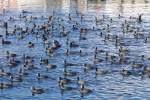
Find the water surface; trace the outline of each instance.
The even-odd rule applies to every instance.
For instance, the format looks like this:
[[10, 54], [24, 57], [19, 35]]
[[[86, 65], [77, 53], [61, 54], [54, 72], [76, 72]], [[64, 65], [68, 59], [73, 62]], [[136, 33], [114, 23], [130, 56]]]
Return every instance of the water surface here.
[[[83, 99], [87, 100], [112, 99], [124, 99], [122, 100], [131, 99], [150, 99], [149, 92], [150, 91], [149, 84], [149, 78], [142, 78], [141, 76], [142, 68], [131, 68], [131, 61], [145, 65], [149, 66], [149, 60], [141, 60], [141, 56], [144, 55], [149, 58], [150, 57], [149, 52], [149, 42], [145, 42], [145, 38], [149, 38], [149, 17], [150, 5], [149, 0], [79, 0], [0, 0], [0, 23], [8, 22], [8, 28], [0, 27], [0, 34], [4, 36], [0, 38], [6, 40], [13, 42], [9, 45], [4, 45], [0, 44], [0, 64], [6, 72], [11, 72], [13, 77], [19, 77], [18, 72], [18, 68], [23, 68], [22, 66], [26, 64], [23, 58], [21, 58], [23, 53], [30, 56], [35, 60], [33, 63], [29, 63], [28, 65], [34, 65], [40, 68], [39, 69], [27, 70], [23, 71], [30, 74], [26, 76], [22, 76], [23, 82], [13, 82], [13, 87], [9, 89], [2, 89], [0, 95], [0, 99], [10, 99], [14, 100], [21, 99], [29, 99], [33, 100], [42, 99], [50, 99], [55, 100], [64, 99]], [[21, 34], [25, 37], [22, 39], [18, 39], [17, 36], [20, 32], [18, 29], [13, 36], [6, 36], [6, 30], [10, 31], [14, 30], [14, 26], [21, 27], [24, 31], [27, 27], [31, 29], [34, 22], [38, 26], [48, 22], [50, 16], [55, 17], [53, 20], [54, 22], [53, 27], [58, 28], [57, 30], [53, 30], [52, 26], [46, 27], [53, 32], [51, 37], [46, 36], [47, 39], [52, 42], [49, 46], [53, 46], [53, 40], [57, 40], [61, 45], [61, 47], [53, 51], [58, 55], [51, 58], [45, 51], [47, 45], [43, 43], [42, 38], [35, 38], [36, 34], [29, 32], [29, 35]], [[110, 42], [105, 42], [105, 36], [100, 36], [101, 31], [105, 35], [117, 36], [123, 38], [123, 40], [117, 40], [126, 44], [121, 47], [129, 50], [128, 54], [124, 56], [130, 58], [124, 61], [127, 62], [118, 62], [120, 58], [119, 54], [119, 50], [120, 46], [115, 46], [115, 39], [110, 39], [109, 38]], [[58, 83], [58, 77], [61, 77], [71, 79], [71, 83], [63, 85], [73, 87], [73, 90], [69, 91], [62, 91], [60, 86]], [[86, 95], [82, 95], [79, 91], [81, 86], [76, 83], [78, 77], [88, 82], [84, 87], [93, 91]], [[83, 63], [87, 63], [88, 66], [98, 67], [99, 70], [103, 70], [109, 72], [104, 75], [96, 75], [94, 70], [90, 70], [84, 71], [83, 67]], [[12, 57], [6, 58], [6, 51], [9, 51], [11, 53], [15, 53], [18, 55], [13, 59], [21, 61], [17, 66], [9, 67], [9, 61]], [[46, 70], [46, 64], [39, 65], [40, 58], [44, 59], [48, 59], [50, 64], [58, 65], [56, 69], [52, 69]], [[95, 55], [94, 48], [98, 46], [98, 49], [104, 50], [104, 52], [96, 54], [97, 58], [103, 59], [105, 61], [93, 63], [93, 55]], [[33, 96], [30, 88], [33, 86], [36, 88], [44, 89], [46, 91], [42, 94], [36, 94]], [[75, 43], [81, 45], [78, 47], [70, 47], [66, 42], [67, 38], [76, 42]], [[57, 27], [60, 25], [59, 24], [65, 27], [65, 31], [70, 31], [66, 36], [60, 37], [59, 34], [63, 30]], [[65, 76], [63, 70], [66, 68], [67, 71], [72, 71], [77, 72], [77, 76]], [[0, 75], [0, 82], [7, 83], [11, 83], [9, 76], [4, 76]], [[116, 56], [115, 61], [111, 63], [109, 58], [105, 60], [105, 55], [106, 51], [110, 55]], [[133, 26], [132, 32], [124, 32], [123, 34], [123, 29], [127, 29], [121, 25], [123, 24]], [[36, 77], [36, 73], [49, 76], [52, 79], [44, 79], [38, 80]], [[131, 75], [123, 76], [121, 73], [123, 68], [133, 73]], [[77, 66], [70, 66], [64, 67], [63, 62], [65, 60], [70, 63], [77, 64]], [[26, 46], [29, 41], [35, 43], [35, 46], [30, 48]], [[33, 30], [41, 35], [44, 34], [43, 30], [37, 30], [36, 26]], [[113, 26], [115, 28], [110, 28], [108, 32], [103, 32], [103, 28], [107, 29], [107, 25]], [[142, 34], [143, 38], [136, 38], [134, 31]], [[26, 19], [30, 20], [31, 16], [38, 18], [33, 20], [29, 23], [25, 23]], [[80, 28], [89, 29], [85, 34], [80, 33]], [[83, 56], [79, 55], [79, 49], [88, 54], [89, 55]], [[75, 53], [72, 55], [66, 55], [66, 49]], [[100, 24], [96, 24], [95, 17], [101, 19]], [[72, 25], [76, 25], [76, 21], [80, 26], [76, 26], [77, 29], [72, 30]], [[141, 23], [137, 19], [140, 14], [143, 14]], [[69, 22], [69, 14], [75, 17], [71, 18], [74, 22]], [[78, 40], [80, 35], [87, 38], [84, 40]], [[19, 14], [22, 14], [26, 16], [26, 18], [19, 18]], [[83, 16], [77, 16], [76, 12], [80, 12]], [[2, 9], [6, 9], [8, 12], [3, 14]], [[9, 21], [10, 16], [16, 20], [14, 21]], [[22, 10], [28, 11], [28, 13], [22, 13]], [[41, 19], [42, 14], [47, 19]], [[58, 18], [63, 19], [63, 21], [58, 22]], [[137, 28], [145, 30], [143, 31], [138, 31]], [[123, 18], [118, 18], [119, 13]], [[130, 21], [130, 23], [125, 23], [125, 20]], [[109, 17], [103, 19], [103, 15]], [[130, 18], [130, 16], [137, 18], [135, 19]], [[96, 31], [95, 28], [101, 29]]]

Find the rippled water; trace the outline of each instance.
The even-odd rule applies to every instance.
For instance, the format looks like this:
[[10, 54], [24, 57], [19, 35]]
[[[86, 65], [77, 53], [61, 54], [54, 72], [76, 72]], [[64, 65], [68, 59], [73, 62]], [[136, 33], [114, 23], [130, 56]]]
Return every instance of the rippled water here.
[[[11, 99], [15, 100], [20, 99], [32, 99], [30, 100], [45, 99], [55, 100], [62, 99], [81, 99], [85, 100], [89, 99], [93, 100], [106, 99], [125, 99], [123, 100], [132, 99], [148, 99], [150, 98], [149, 94], [150, 90], [149, 85], [149, 78], [141, 77], [142, 68], [132, 68], [131, 61], [145, 65], [149, 66], [149, 60], [141, 60], [141, 56], [144, 55], [150, 59], [149, 50], [149, 42], [145, 42], [144, 38], [150, 38], [149, 33], [149, 22], [150, 0], [86, 0], [26, 0], [0, 0], [0, 6], [1, 10], [0, 15], [0, 23], [8, 22], [8, 26], [7, 30], [10, 31], [14, 30], [14, 26], [21, 27], [24, 31], [27, 27], [31, 29], [34, 22], [37, 25], [42, 25], [49, 20], [49, 18], [52, 14], [54, 18], [55, 17], [53, 26], [58, 28], [59, 24], [65, 27], [65, 30], [70, 31], [66, 36], [60, 37], [58, 32], [62, 32], [62, 29], [58, 29], [56, 30], [52, 29], [52, 25], [46, 28], [49, 29], [53, 32], [52, 37], [45, 36], [48, 40], [52, 42], [49, 46], [53, 46], [53, 40], [57, 40], [61, 45], [61, 47], [53, 51], [58, 55], [51, 58], [45, 51], [47, 45], [43, 43], [42, 38], [35, 38], [36, 34], [29, 32], [29, 35], [21, 34], [25, 37], [22, 39], [18, 39], [17, 36], [20, 31], [21, 30], [17, 30], [15, 34], [11, 36], [6, 36], [6, 27], [0, 27], [0, 34], [4, 36], [0, 38], [6, 40], [13, 42], [9, 45], [5, 44], [4, 45], [0, 44], [0, 64], [6, 72], [11, 72], [13, 77], [19, 77], [18, 72], [18, 68], [23, 68], [22, 66], [26, 64], [22, 58], [22, 54], [26, 54], [27, 56], [31, 56], [35, 61], [32, 63], [27, 64], [30, 65], [34, 65], [40, 68], [39, 69], [27, 70], [23, 71], [30, 74], [26, 76], [22, 76], [23, 82], [12, 82], [13, 87], [9, 89], [1, 89], [0, 94], [0, 99]], [[122, 47], [129, 50], [125, 56], [130, 58], [122, 62], [118, 62], [120, 57], [119, 54], [119, 50], [120, 46], [115, 46], [115, 39], [109, 39], [109, 42], [105, 42], [105, 36], [99, 36], [102, 31], [104, 35], [110, 34], [112, 36], [117, 36], [124, 39], [117, 41], [125, 43]], [[58, 83], [58, 77], [61, 77], [71, 79], [71, 83], [63, 85], [73, 87], [73, 90], [69, 91], [62, 91]], [[92, 90], [92, 92], [88, 94], [82, 95], [79, 91], [81, 86], [76, 83], [78, 77], [88, 82], [85, 86], [86, 89]], [[11, 53], [15, 53], [18, 55], [13, 59], [21, 61], [17, 66], [9, 67], [9, 61], [12, 57], [6, 58], [6, 51], [9, 51]], [[103, 75], [96, 75], [94, 70], [90, 70], [84, 71], [83, 67], [83, 63], [87, 63], [87, 65], [95, 67], [97, 66], [99, 70], [107, 71], [107, 74]], [[64, 68], [63, 61], [65, 60], [70, 63], [77, 64], [77, 66], [67, 66], [66, 69], [68, 71], [73, 71], [78, 73], [74, 76], [65, 76], [63, 71], [65, 67]], [[46, 70], [46, 64], [41, 65], [39, 64], [40, 58], [44, 59], [48, 59], [50, 64], [58, 65], [56, 69], [52, 69]], [[97, 47], [102, 50], [106, 52], [98, 53], [96, 54], [97, 58], [103, 59], [105, 61], [93, 63], [93, 55], [95, 55], [94, 48]], [[45, 92], [41, 94], [36, 94], [33, 96], [30, 88], [33, 86], [36, 88], [44, 89]], [[11, 83], [9, 76], [4, 76], [0, 75], [0, 82], [7, 83]], [[116, 55], [115, 61], [111, 63], [109, 59], [105, 59], [105, 54], [107, 51], [109, 55]], [[123, 32], [124, 27], [122, 27], [122, 24], [129, 25], [133, 27], [132, 32]], [[67, 39], [75, 41], [76, 44], [79, 44], [79, 47], [71, 47], [66, 43]], [[36, 77], [36, 73], [49, 76], [52, 79], [42, 79], [38, 80]], [[133, 73], [131, 75], [123, 76], [121, 73], [123, 69], [128, 70]], [[138, 23], [137, 19], [130, 19], [130, 16], [137, 18], [142, 13], [142, 21]], [[26, 18], [19, 18], [19, 14], [22, 14], [22, 9], [29, 12], [23, 14]], [[26, 46], [29, 41], [35, 43], [34, 47], [30, 48]], [[110, 28], [108, 32], [103, 32], [103, 28], [107, 29], [107, 25], [113, 26], [115, 28]], [[85, 34], [81, 34], [80, 31], [82, 27], [89, 30]], [[142, 34], [143, 38], [136, 38], [134, 31]], [[30, 23], [25, 23], [26, 19], [30, 20], [31, 16], [37, 17], [37, 19], [33, 19]], [[88, 54], [89, 55], [83, 56], [79, 55], [79, 49]], [[102, 20], [101, 21], [102, 24], [96, 24], [95, 17]], [[75, 53], [72, 55], [66, 55], [66, 49]], [[79, 40], [78, 38], [80, 34], [88, 39], [83, 40]], [[42, 35], [44, 31], [40, 30], [37, 30], [37, 26], [34, 30], [35, 31]], [[75, 26], [78, 28], [74, 30], [71, 27], [77, 23], [82, 26]], [[69, 14], [75, 17], [71, 18], [74, 22], [69, 22]], [[77, 16], [76, 11], [80, 12], [83, 16]], [[138, 32], [136, 28], [144, 29], [144, 31]], [[4, 8], [9, 12], [5, 13], [1, 12]], [[9, 21], [10, 16], [16, 20], [14, 21]], [[63, 19], [63, 21], [58, 22], [57, 18]], [[101, 29], [102, 30], [93, 30], [93, 27]], [[103, 20], [103, 15], [107, 16], [109, 17]], [[124, 18], [118, 18], [119, 13]], [[47, 19], [41, 19], [42, 14]], [[130, 23], [125, 23], [125, 20], [130, 21]], [[81, 21], [82, 17], [83, 17], [84, 21]], [[55, 11], [56, 15], [52, 12]]]

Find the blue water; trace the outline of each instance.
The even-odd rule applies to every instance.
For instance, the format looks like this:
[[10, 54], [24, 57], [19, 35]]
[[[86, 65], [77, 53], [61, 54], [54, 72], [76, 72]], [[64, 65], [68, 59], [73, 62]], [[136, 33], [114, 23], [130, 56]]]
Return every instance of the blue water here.
[[[5, 45], [0, 44], [0, 64], [6, 72], [11, 72], [13, 77], [20, 77], [18, 74], [18, 69], [23, 68], [22, 66], [26, 64], [22, 58], [22, 54], [26, 54], [27, 56], [31, 56], [35, 61], [27, 65], [33, 65], [39, 67], [38, 69], [28, 70], [22, 70], [30, 74], [26, 76], [21, 76], [24, 82], [12, 82], [13, 87], [8, 89], [5, 88], [0, 90], [0, 99], [25, 100], [34, 100], [32, 99], [39, 100], [61, 100], [68, 100], [73, 99], [77, 100], [84, 99], [82, 100], [116, 99], [122, 100], [133, 99], [150, 99], [149, 92], [150, 92], [149, 83], [150, 79], [141, 77], [142, 68], [131, 68], [131, 61], [145, 65], [149, 66], [149, 60], [141, 60], [141, 56], [144, 55], [150, 59], [149, 50], [149, 42], [145, 42], [144, 38], [149, 38], [149, 13], [150, 5], [149, 0], [146, 1], [144, 0], [140, 2], [131, 0], [127, 1], [117, 2], [119, 0], [113, 1], [105, 0], [99, 1], [95, 0], [91, 1], [77, 0], [79, 1], [73, 0], [25, 0], [17, 1], [10, 3], [6, 0], [1, 2], [0, 17], [0, 23], [8, 22], [8, 26], [7, 30], [10, 31], [14, 30], [14, 26], [21, 27], [24, 31], [27, 27], [31, 29], [34, 22], [37, 25], [42, 25], [49, 20], [49, 18], [52, 14], [54, 18], [55, 17], [53, 26], [58, 28], [59, 24], [65, 27], [65, 31], [70, 31], [66, 36], [60, 37], [58, 32], [62, 32], [62, 29], [58, 29], [56, 30], [52, 29], [52, 26], [46, 28], [52, 31], [52, 37], [44, 36], [51, 42], [50, 47], [54, 46], [53, 45], [53, 40], [56, 40], [60, 43], [61, 47], [53, 51], [58, 55], [51, 57], [45, 51], [47, 44], [43, 44], [42, 37], [38, 38], [35, 37], [36, 34], [29, 33], [29, 35], [22, 34], [24, 38], [22, 39], [18, 39], [17, 36], [20, 31], [21, 30], [17, 30], [14, 35], [10, 36], [6, 36], [6, 27], [0, 27], [0, 34], [4, 36], [0, 38], [12, 42], [10, 45], [4, 44]], [[130, 58], [121, 63], [117, 61], [119, 61], [119, 55], [118, 55], [120, 46], [115, 46], [115, 39], [110, 39], [110, 42], [105, 42], [105, 36], [100, 36], [103, 28], [107, 29], [107, 25], [113, 26], [114, 28], [109, 29], [109, 32], [103, 32], [103, 34], [109, 34], [112, 36], [117, 36], [123, 38], [123, 40], [117, 40], [126, 44], [126, 45], [121, 46], [125, 49], [129, 49], [128, 54], [124, 57], [128, 57]], [[125, 32], [123, 35], [123, 28], [121, 25], [123, 24], [135, 27], [132, 31], [137, 31], [137, 28], [144, 29], [145, 30], [137, 33], [143, 34], [143, 38], [137, 38], [134, 36], [134, 32]], [[66, 78], [71, 79], [71, 83], [67, 84], [63, 85], [74, 88], [70, 91], [62, 91], [61, 87], [58, 83], [58, 77]], [[78, 76], [80, 79], [89, 82], [85, 85], [85, 89], [89, 89], [93, 91], [91, 93], [82, 95], [79, 91], [80, 91], [81, 85], [76, 84]], [[13, 59], [21, 61], [17, 66], [9, 67], [9, 60], [13, 58], [13, 57], [6, 58], [6, 51], [9, 51], [11, 53], [15, 53], [18, 55]], [[98, 67], [99, 70], [107, 71], [107, 74], [103, 75], [96, 75], [94, 70], [90, 70], [84, 71], [83, 67], [83, 63], [87, 63], [88, 66]], [[58, 67], [55, 69], [50, 69], [46, 70], [46, 64], [39, 65], [40, 58], [49, 60], [49, 64], [53, 64]], [[105, 61], [93, 63], [93, 55], [95, 55], [94, 48], [98, 46], [98, 49], [104, 50], [104, 52], [96, 54], [97, 58], [103, 59]], [[44, 93], [40, 94], [36, 94], [32, 97], [31, 87], [33, 86], [38, 89], [43, 89]], [[105, 54], [107, 51], [109, 55], [116, 55], [115, 62], [111, 63], [109, 59], [105, 59]], [[0, 82], [7, 83], [11, 83], [9, 76], [4, 76], [0, 75]], [[77, 75], [73, 76], [65, 76], [63, 71], [66, 67], [67, 72], [72, 71], [77, 72]], [[68, 38], [73, 41], [80, 46], [78, 47], [70, 47], [66, 42]], [[42, 75], [46, 75], [50, 77], [50, 79], [42, 79], [38, 80], [36, 77], [37, 72]], [[130, 16], [134, 17], [138, 17], [138, 14], [143, 14], [142, 18], [142, 22], [138, 22], [137, 19], [129, 19]], [[121, 73], [123, 69], [128, 70], [133, 73], [131, 75], [123, 76]], [[64, 67], [63, 62], [65, 60], [69, 63], [77, 64], [77, 66], [68, 66]], [[27, 18], [19, 18], [19, 14], [22, 14], [22, 9], [29, 12], [23, 14]], [[26, 19], [30, 20], [30, 16], [37, 17], [37, 19], [33, 19], [30, 23], [25, 23]], [[37, 26], [33, 30], [41, 35], [43, 34], [43, 30], [37, 30]], [[85, 34], [81, 34], [80, 28], [89, 29]], [[29, 48], [27, 45], [28, 42], [32, 42], [35, 43], [34, 47]], [[76, 24], [76, 22], [81, 25], [82, 26], [75, 26], [79, 29], [74, 30], [73, 31], [72, 26]], [[77, 16], [76, 11], [81, 12], [82, 16], [85, 21], [81, 21], [81, 16]], [[83, 56], [79, 55], [80, 50], [87, 53], [89, 55]], [[66, 55], [66, 49], [75, 53], [72, 55]], [[75, 16], [71, 19], [75, 21], [75, 22], [69, 22], [68, 15]], [[96, 24], [95, 17], [102, 20], [98, 21], [104, 24]], [[86, 40], [79, 40], [78, 38], [80, 35], [87, 38]], [[6, 9], [8, 12], [3, 14], [2, 9]], [[9, 21], [10, 16], [16, 20], [14, 21]], [[57, 18], [63, 19], [64, 21], [57, 22]], [[93, 27], [101, 29], [101, 30], [92, 30]], [[103, 19], [103, 15], [109, 16], [107, 17], [109, 18]], [[124, 18], [118, 18], [119, 13]], [[41, 19], [42, 14], [47, 19]], [[125, 24], [125, 20], [129, 21], [131, 22]], [[55, 16], [53, 13], [54, 10], [57, 14]], [[115, 21], [110, 22], [111, 18]]]

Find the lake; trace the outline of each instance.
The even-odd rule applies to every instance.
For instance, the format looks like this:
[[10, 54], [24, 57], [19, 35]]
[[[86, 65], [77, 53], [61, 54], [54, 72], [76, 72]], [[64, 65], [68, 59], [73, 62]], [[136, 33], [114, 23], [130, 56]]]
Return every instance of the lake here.
[[[0, 67], [3, 72], [0, 72], [0, 81], [4, 84], [10, 84], [14, 87], [8, 88], [0, 85], [0, 99], [5, 100], [9, 99], [16, 100], [39, 100], [82, 100], [96, 100], [103, 99], [101, 100], [114, 99], [122, 100], [133, 99], [150, 99], [149, 93], [150, 91], [149, 83], [150, 79], [150, 68], [149, 64], [150, 56], [149, 52], [150, 50], [150, 25], [149, 27], [150, 21], [150, 0], [0, 0], [0, 61]], [[70, 79], [70, 83], [59, 84], [59, 77]], [[82, 80], [87, 82], [83, 87], [88, 90], [81, 89], [82, 85], [77, 83], [77, 76]], [[9, 76], [21, 78], [23, 82], [12, 82]], [[35, 93], [34, 94], [30, 87], [35, 87], [35, 89], [43, 89], [38, 91], [44, 90], [44, 92], [39, 94]], [[29, 75], [19, 75], [19, 68], [25, 73]], [[49, 64], [56, 65], [56, 68], [46, 68]], [[37, 78], [37, 72], [45, 76]], [[9, 72], [12, 75], [5, 75], [4, 72]], [[29, 47], [28, 43], [31, 43], [35, 44]], [[71, 91], [69, 89], [64, 87], [71, 87]], [[82, 93], [83, 91], [89, 92], [91, 93]], [[23, 58], [23, 53], [27, 56]], [[71, 45], [68, 41], [73, 42]], [[65, 60], [67, 64], [63, 64]], [[98, 50], [94, 51], [96, 47]], [[67, 49], [69, 53], [66, 53]], [[9, 54], [6, 54], [8, 50]]]

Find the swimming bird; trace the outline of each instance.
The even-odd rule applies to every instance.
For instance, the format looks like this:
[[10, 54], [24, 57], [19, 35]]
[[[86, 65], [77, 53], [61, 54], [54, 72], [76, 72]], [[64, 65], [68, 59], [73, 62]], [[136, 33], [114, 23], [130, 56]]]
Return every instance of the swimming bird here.
[[10, 67], [15, 66], [17, 66], [19, 64], [13, 60], [9, 60], [9, 65]]
[[143, 71], [147, 71], [150, 72], [150, 67], [147, 67], [146, 65], [142, 67]]
[[0, 27], [3, 27], [7, 28], [8, 27], [8, 23], [6, 22], [4, 22], [0, 24]]
[[84, 85], [82, 85], [80, 91], [81, 94], [87, 94], [91, 92], [92, 92], [92, 91], [88, 89], [84, 89]]
[[122, 74], [125, 75], [130, 75], [132, 73], [130, 71], [123, 69], [122, 70]]
[[15, 18], [14, 20], [11, 16], [9, 19], [11, 21], [15, 21]]
[[58, 28], [63, 28], [63, 25], [62, 27], [59, 23]]
[[5, 9], [3, 9], [3, 13], [7, 13], [9, 12]]
[[93, 27], [92, 28], [93, 31], [100, 30], [101, 30], [101, 29]]
[[35, 61], [34, 60], [33, 58], [25, 58], [25, 62], [27, 63], [31, 63]]
[[52, 24], [52, 30], [57, 30], [58, 28], [53, 26]]
[[126, 57], [123, 55], [119, 55], [120, 59], [123, 60], [129, 60], [130, 58], [131, 57]]
[[103, 28], [102, 31], [105, 32], [109, 32], [109, 30], [105, 28]]
[[16, 27], [18, 26], [14, 25], [14, 29], [17, 30], [22, 30], [22, 28], [20, 27]]
[[96, 46], [94, 52], [97, 53], [104, 52], [104, 50], [98, 50], [98, 48]]
[[62, 32], [65, 33], [70, 33], [70, 31], [65, 30], [65, 29], [64, 25], [63, 27], [62, 30], [63, 28]]
[[37, 17], [30, 16], [32, 17], [29, 18], [33, 19], [37, 19]]
[[28, 11], [22, 10], [22, 13], [28, 13]]
[[117, 38], [115, 44], [117, 46], [121, 46], [126, 44], [122, 42], [118, 42]]
[[30, 28], [26, 27], [26, 31], [31, 31], [29, 32], [36, 33], [32, 30], [34, 29], [28, 29]]
[[143, 64], [135, 64], [135, 62], [133, 60], [131, 63], [133, 68], [140, 68], [144, 66]]
[[42, 35], [40, 35], [39, 32], [36, 32], [36, 36], [34, 37], [39, 38], [44, 36]]
[[24, 76], [29, 74], [30, 73], [26, 73], [22, 71], [22, 69], [17, 70], [20, 72], [18, 73], [20, 76]]
[[32, 21], [27, 19], [26, 18], [25, 23], [30, 23]]
[[145, 42], [150, 42], [150, 39], [146, 38], [145, 39], [144, 38]]
[[96, 68], [89, 66], [87, 66], [85, 62], [83, 65], [83, 68], [86, 70], [92, 70]]
[[16, 60], [13, 58], [9, 60], [11, 61], [9, 62], [14, 63], [20, 63], [22, 61]]
[[34, 43], [30, 42], [28, 42], [27, 46], [29, 47], [33, 47], [34, 45]]
[[75, 30], [79, 29], [77, 28], [76, 25], [72, 25], [72, 29]]
[[[96, 25], [102, 25], [103, 23], [98, 21], [94, 21], [96, 22]], [[100, 28], [99, 30], [101, 30]]]
[[137, 38], [144, 38], [144, 35], [140, 33], [136, 33], [136, 30], [134, 36]]
[[128, 49], [124, 49], [121, 47], [120, 46], [119, 51], [123, 52], [124, 51], [130, 51]]
[[62, 47], [61, 46], [57, 40], [53, 40], [53, 46], [56, 48]]
[[20, 33], [18, 33], [17, 38], [19, 39], [23, 39], [23, 35]]
[[14, 86], [11, 84], [3, 84], [1, 81], [0, 83], [0, 87], [5, 88], [10, 88]]
[[77, 17], [78, 16], [82, 16], [81, 12], [80, 12], [76, 10]]
[[69, 17], [69, 22], [72, 22], [70, 23], [75, 22], [74, 19], [73, 21], [71, 17]]
[[85, 56], [89, 54], [85, 52], [84, 51], [83, 53], [80, 49], [80, 55]]
[[70, 41], [68, 37], [66, 42], [67, 44], [74, 43], [74, 41]]
[[145, 74], [145, 72], [143, 70], [141, 73], [141, 77], [143, 77], [150, 78], [150, 74]]
[[[58, 17], [57, 20], [58, 22], [63, 21], [65, 20], [61, 19]], [[61, 28], [60, 26], [59, 28]]]
[[59, 36], [61, 37], [66, 36], [68, 35], [62, 32], [59, 32]]
[[82, 34], [86, 34], [86, 32], [90, 29], [86, 29], [82, 27], [80, 29], [80, 33]]
[[9, 41], [5, 41], [3, 38], [2, 40], [2, 44], [11, 44], [11, 42]]
[[67, 87], [63, 85], [65, 84], [61, 83], [60, 83], [62, 91], [63, 90], [72, 90], [74, 88], [71, 87]]
[[15, 28], [13, 31], [9, 31], [9, 33], [7, 29], [6, 32], [6, 36], [9, 36], [7, 35], [11, 36], [15, 34], [16, 30]]
[[67, 72], [66, 68], [65, 70], [64, 68], [64, 75], [73, 76], [77, 74], [76, 72]]
[[10, 76], [10, 81], [15, 82], [22, 82], [23, 80], [23, 79], [18, 77], [14, 77]]
[[138, 26], [137, 30], [138, 32], [142, 32], [146, 30], [142, 29], [141, 30]]
[[12, 74], [9, 72], [4, 72], [4, 69], [1, 69], [3, 77], [4, 76], [10, 76]]
[[51, 14], [56, 15], [57, 15], [57, 14], [53, 9], [53, 13]]
[[79, 36], [79, 40], [86, 40], [87, 38], [80, 35]]
[[85, 81], [80, 80], [79, 76], [78, 78], [77, 76], [77, 84], [80, 84], [83, 85], [88, 83]]
[[115, 36], [108, 34], [107, 33], [107, 38], [110, 39], [115, 39]]
[[40, 94], [45, 92], [44, 91], [43, 89], [35, 89], [35, 87], [31, 87], [32, 93]]
[[28, 65], [23, 65], [23, 69], [26, 70], [38, 69], [39, 68], [33, 65], [30, 65], [26, 66]]
[[69, 14], [68, 16], [69, 18], [73, 18], [75, 17], [70, 15], [72, 14]]
[[121, 37], [115, 36], [115, 39], [119, 40], [123, 40], [123, 38]]
[[25, 35], [29, 35], [29, 33], [26, 29], [24, 33]]
[[127, 23], [131, 23], [131, 21], [127, 21], [125, 18], [124, 22]]
[[69, 63], [66, 62], [66, 60], [63, 61], [64, 66], [77, 66], [77, 64]]
[[75, 54], [72, 52], [70, 52], [67, 48], [66, 53], [68, 55]]
[[22, 14], [20, 14], [19, 17], [21, 18], [25, 18], [26, 16]]
[[94, 69], [96, 69], [95, 73], [98, 74], [106, 74], [108, 72], [106, 71], [99, 71], [97, 67]]
[[48, 62], [48, 59], [44, 59], [40, 58], [40, 62], [38, 63], [43, 64], [48, 64], [49, 60]]
[[37, 73], [37, 78], [40, 79], [49, 79], [49, 77], [44, 75], [40, 75], [40, 73]]
[[49, 55], [50, 57], [57, 56], [57, 54], [55, 54], [53, 50], [50, 50], [49, 52], [50, 54]]
[[140, 59], [145, 60], [150, 60], [150, 58], [148, 58], [143, 55], [142, 54], [142, 58]]
[[110, 42], [111, 41], [106, 35], [104, 41], [105, 42]]
[[58, 77], [59, 84], [60, 83], [70, 83], [71, 81], [71, 80], [66, 78]]
[[82, 26], [76, 22], [75, 25], [76, 26]]
[[57, 66], [52, 64], [47, 64], [46, 67], [46, 69], [52, 69], [57, 68]]
[[70, 47], [79, 47], [79, 45], [74, 43], [70, 43]]
[[117, 22], [111, 18], [110, 21], [111, 22]]
[[126, 52], [121, 51], [121, 49], [119, 49], [119, 50], [119, 56], [128, 55], [130, 53]]
[[110, 26], [108, 23], [107, 26], [108, 29], [115, 28], [115, 26]]
[[105, 19], [110, 18], [108, 16], [104, 15], [103, 14], [103, 19]]
[[100, 62], [104, 60], [102, 59], [96, 58], [96, 55], [94, 55], [93, 61], [96, 62]]
[[138, 15], [137, 21], [140, 22], [142, 21], [143, 12], [142, 14]]
[[37, 25], [35, 23], [35, 21], [32, 26], [34, 29]]
[[[51, 26], [49, 23], [43, 22], [45, 23], [41, 26], [38, 25], [38, 30], [42, 30], [46, 28], [47, 27]], [[54, 27], [52, 27], [52, 28], [53, 28]]]
[[108, 58], [115, 58], [117, 57], [113, 55], [109, 55], [107, 51], [105, 54], [105, 58], [107, 59]]
[[102, 21], [102, 19], [98, 19], [97, 17], [94, 17], [95, 21]]
[[5, 56], [10, 57], [16, 57], [18, 55], [14, 53], [9, 53], [9, 51], [6, 51], [7, 55]]

